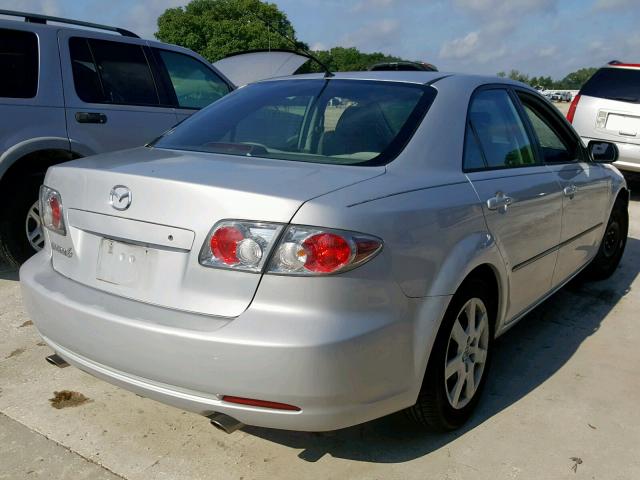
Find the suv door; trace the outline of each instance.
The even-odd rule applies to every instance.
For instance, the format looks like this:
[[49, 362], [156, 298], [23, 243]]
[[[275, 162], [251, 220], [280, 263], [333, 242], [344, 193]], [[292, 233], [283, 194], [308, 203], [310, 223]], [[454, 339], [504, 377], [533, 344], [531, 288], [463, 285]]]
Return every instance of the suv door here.
[[608, 200], [610, 196], [611, 180], [603, 165], [590, 162], [588, 155], [581, 142], [556, 109], [530, 93], [518, 90], [517, 94], [522, 104], [525, 115], [531, 126], [539, 153], [548, 167], [555, 175], [563, 191], [563, 211], [561, 240], [553, 285], [559, 285], [590, 261], [597, 252], [606, 221]]
[[216, 101], [230, 92], [234, 88], [208, 65], [196, 58], [176, 51], [152, 47], [152, 51], [159, 70], [159, 75], [164, 83], [165, 87], [171, 98], [171, 102], [176, 106], [176, 113], [179, 121], [183, 120], [198, 110]]
[[519, 113], [514, 99], [507, 89], [499, 87], [482, 88], [474, 94], [469, 105], [465, 145], [464, 168], [481, 201], [488, 227], [500, 250], [510, 275], [509, 284], [507, 317], [510, 322], [533, 305], [551, 289], [560, 235], [562, 215], [562, 193], [556, 177], [540, 160], [532, 140]]
[[177, 118], [167, 94], [154, 77], [148, 59], [149, 49], [134, 39], [106, 40], [103, 36], [63, 31], [59, 35], [59, 45], [63, 72], [68, 134], [73, 148], [86, 149], [78, 152], [83, 155], [111, 151], [144, 145], [177, 123]]

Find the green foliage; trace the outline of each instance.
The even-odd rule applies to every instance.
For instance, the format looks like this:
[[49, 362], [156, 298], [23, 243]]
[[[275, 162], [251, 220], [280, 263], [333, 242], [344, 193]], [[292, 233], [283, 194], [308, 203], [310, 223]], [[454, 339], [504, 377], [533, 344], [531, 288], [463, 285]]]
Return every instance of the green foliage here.
[[570, 73], [562, 79], [557, 81], [548, 76], [532, 77], [517, 70], [511, 70], [508, 74], [503, 71], [497, 73], [497, 77], [507, 77], [514, 80], [522, 82], [534, 87], [539, 86], [545, 89], [558, 90], [579, 90], [584, 84], [599, 68], [583, 68], [571, 73]]
[[[176, 44], [198, 52], [210, 61], [214, 62], [232, 53], [255, 49], [293, 49], [293, 44], [277, 32], [281, 32], [293, 40], [303, 49], [308, 49], [307, 45], [297, 40], [295, 31], [285, 14], [278, 9], [276, 5], [258, 0], [193, 0], [184, 7], [167, 9], [158, 19], [158, 31], [155, 35], [160, 41]], [[399, 57], [389, 56], [382, 53], [364, 53], [355, 48], [335, 47], [328, 51], [314, 51], [314, 55], [332, 70], [339, 71], [365, 70], [373, 64], [386, 61], [400, 61]], [[317, 63], [310, 61], [302, 67], [301, 72], [318, 72], [323, 70]]]
[[[353, 47], [348, 48], [340, 47], [335, 47], [327, 51], [314, 51], [313, 54], [332, 71], [358, 71], [365, 70], [369, 67], [377, 63], [386, 62], [401, 61], [402, 59], [398, 57], [386, 55], [380, 52], [368, 53], [364, 53]], [[323, 70], [316, 62], [308, 62], [304, 71], [307, 72], [319, 72]]]
[[292, 49], [292, 44], [275, 31], [279, 31], [296, 41], [295, 30], [285, 14], [279, 10], [275, 4], [263, 2], [259, 0], [193, 0], [184, 7], [167, 9], [158, 19], [158, 31], [155, 35], [161, 41], [180, 45], [198, 52], [213, 63], [231, 53], [245, 50], [275, 48]]

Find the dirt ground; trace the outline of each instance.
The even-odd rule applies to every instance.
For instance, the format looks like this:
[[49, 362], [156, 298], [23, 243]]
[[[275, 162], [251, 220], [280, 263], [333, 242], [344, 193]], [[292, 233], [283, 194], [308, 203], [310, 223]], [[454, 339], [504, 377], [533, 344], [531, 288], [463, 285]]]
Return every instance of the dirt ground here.
[[[570, 479], [637, 480], [640, 476], [640, 410], [637, 403], [640, 396], [640, 333], [638, 325], [640, 306], [640, 195], [634, 194], [631, 209], [632, 226], [626, 252], [620, 268], [608, 282], [570, 284], [517, 325], [499, 341], [488, 388], [471, 423], [459, 432], [443, 435], [428, 434], [413, 427], [399, 414], [334, 433], [310, 434], [248, 427], [229, 436], [216, 430], [203, 418], [145, 399], [98, 380], [71, 367], [59, 369], [45, 363], [44, 357], [52, 352], [42, 344], [22, 306], [17, 272], [0, 266], [0, 479], [219, 479]], [[56, 409], [56, 392], [76, 392], [62, 396], [81, 400]]]

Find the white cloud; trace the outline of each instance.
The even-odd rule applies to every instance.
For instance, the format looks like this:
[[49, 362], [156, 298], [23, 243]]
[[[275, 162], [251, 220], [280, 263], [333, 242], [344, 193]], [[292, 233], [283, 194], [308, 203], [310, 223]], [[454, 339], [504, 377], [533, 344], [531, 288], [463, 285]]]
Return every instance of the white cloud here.
[[554, 46], [550, 46], [539, 49], [537, 53], [539, 57], [550, 57], [554, 56], [557, 52], [558, 50], [557, 46], [553, 45]]
[[465, 36], [460, 38], [454, 39], [443, 44], [440, 51], [440, 57], [446, 59], [452, 58], [453, 59], [460, 59], [468, 57], [477, 51], [479, 47], [479, 41], [480, 37], [479, 32], [475, 31], [469, 33]]
[[386, 18], [387, 19], [378, 20], [370, 22], [355, 31], [344, 36], [340, 44], [349, 47], [356, 47], [365, 51], [380, 50], [388, 50], [388, 47], [391, 42], [397, 40], [400, 24], [399, 20]]

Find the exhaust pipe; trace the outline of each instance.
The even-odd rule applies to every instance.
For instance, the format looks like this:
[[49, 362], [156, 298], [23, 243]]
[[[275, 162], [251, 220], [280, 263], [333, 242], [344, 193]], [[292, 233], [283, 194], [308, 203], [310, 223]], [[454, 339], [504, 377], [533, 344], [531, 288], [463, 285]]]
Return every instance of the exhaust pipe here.
[[243, 427], [244, 427], [244, 424], [233, 418], [225, 414], [217, 412], [215, 412], [207, 416], [213, 426], [218, 429], [228, 434], [230, 434]]
[[69, 364], [61, 357], [57, 354], [52, 354], [54, 355], [47, 356], [45, 359], [48, 363], [55, 366], [59, 368], [64, 368], [69, 366]]

